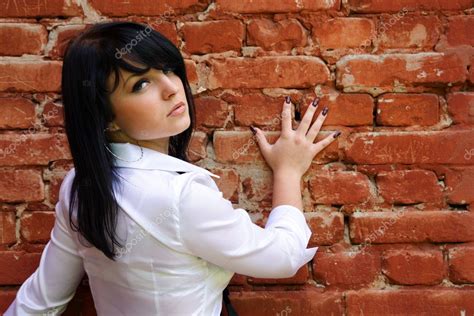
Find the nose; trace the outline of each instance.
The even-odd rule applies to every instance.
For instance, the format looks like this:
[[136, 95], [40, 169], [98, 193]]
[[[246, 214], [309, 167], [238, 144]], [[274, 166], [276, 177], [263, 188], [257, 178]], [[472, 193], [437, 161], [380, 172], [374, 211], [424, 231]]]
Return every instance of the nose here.
[[166, 100], [170, 98], [179, 91], [179, 87], [177, 83], [170, 77], [165, 75], [163, 75], [161, 83], [162, 87], [163, 87], [162, 92], [162, 98]]

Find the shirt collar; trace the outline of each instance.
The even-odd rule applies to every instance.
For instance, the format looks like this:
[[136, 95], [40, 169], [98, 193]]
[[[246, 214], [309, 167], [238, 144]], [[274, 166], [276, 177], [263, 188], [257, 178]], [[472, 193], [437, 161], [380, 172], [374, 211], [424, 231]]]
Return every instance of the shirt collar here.
[[[159, 152], [155, 150], [133, 144], [126, 142], [128, 143], [110, 143], [109, 148], [114, 154], [125, 160], [135, 161], [133, 162], [128, 162], [115, 158], [114, 161], [114, 165], [120, 167], [134, 168], [138, 169], [159, 170], [172, 171], [197, 172], [204, 173], [217, 178], [221, 177], [201, 167], [197, 166], [175, 157]], [[136, 161], [141, 155], [141, 147], [143, 150], [143, 156], [140, 160]]]

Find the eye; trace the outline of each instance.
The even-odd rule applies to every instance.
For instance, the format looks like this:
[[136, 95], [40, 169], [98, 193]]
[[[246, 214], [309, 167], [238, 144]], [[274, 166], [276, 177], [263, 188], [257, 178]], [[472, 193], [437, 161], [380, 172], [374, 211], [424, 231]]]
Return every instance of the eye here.
[[135, 83], [135, 84], [132, 89], [132, 92], [136, 92], [138, 90], [142, 90], [137, 88], [141, 87], [142, 83], [149, 82], [149, 80], [145, 79], [141, 79], [139, 80]]

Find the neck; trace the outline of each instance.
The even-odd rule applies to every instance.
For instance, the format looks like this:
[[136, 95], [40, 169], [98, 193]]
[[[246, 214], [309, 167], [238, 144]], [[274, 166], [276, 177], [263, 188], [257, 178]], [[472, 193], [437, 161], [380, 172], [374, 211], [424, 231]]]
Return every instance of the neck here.
[[120, 131], [115, 131], [113, 132], [108, 132], [107, 135], [109, 142], [122, 143], [131, 143], [163, 153], [168, 155], [169, 137], [149, 140], [137, 140], [132, 138]]

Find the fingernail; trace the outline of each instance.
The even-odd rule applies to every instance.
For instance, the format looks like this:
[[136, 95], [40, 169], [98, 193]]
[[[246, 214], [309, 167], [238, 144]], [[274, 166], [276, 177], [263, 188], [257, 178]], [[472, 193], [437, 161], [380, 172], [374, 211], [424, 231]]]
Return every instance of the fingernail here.
[[336, 138], [340, 136], [341, 135], [341, 131], [337, 131], [333, 136], [333, 138]]
[[249, 127], [253, 134], [255, 135], [257, 131], [255, 129], [251, 124]]
[[323, 116], [327, 115], [328, 111], [329, 110], [327, 106], [325, 107], [324, 108], [322, 112], [322, 115], [325, 115]]
[[290, 101], [290, 96], [285, 96], [285, 100], [287, 104], [289, 104], [291, 100]]
[[320, 99], [317, 97], [312, 101], [312, 104], [315, 108], [319, 103]]

